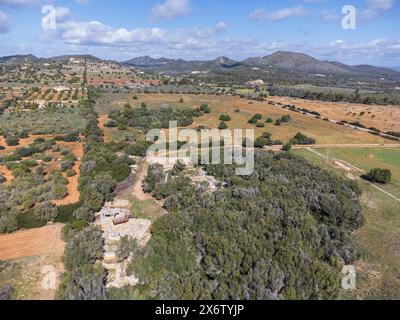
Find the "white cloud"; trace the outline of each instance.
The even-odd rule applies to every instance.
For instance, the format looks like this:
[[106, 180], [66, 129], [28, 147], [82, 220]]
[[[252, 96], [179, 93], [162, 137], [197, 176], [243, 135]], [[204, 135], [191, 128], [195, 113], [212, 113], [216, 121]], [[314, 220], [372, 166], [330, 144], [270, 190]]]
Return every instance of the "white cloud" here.
[[69, 8], [65, 7], [56, 7], [56, 16], [57, 22], [62, 22], [66, 21], [70, 18], [71, 14]]
[[373, 18], [377, 16], [383, 12], [390, 10], [395, 4], [398, 0], [366, 0], [366, 8], [360, 13], [359, 17], [361, 20], [365, 20]]
[[268, 12], [266, 9], [262, 8], [257, 9], [248, 15], [251, 19], [260, 20], [267, 20], [278, 21], [286, 19], [290, 17], [296, 17], [304, 15], [306, 11], [303, 6], [299, 5], [301, 6], [290, 7], [281, 9], [276, 11]]
[[321, 13], [321, 21], [326, 22], [330, 21], [339, 20], [341, 17], [336, 11], [324, 9]]
[[191, 11], [190, 6], [189, 0], [166, 0], [165, 2], [157, 5], [152, 8], [151, 19], [154, 20], [170, 20], [174, 18], [186, 16]]
[[[288, 43], [282, 42], [270, 42], [244, 37], [227, 37], [224, 32], [228, 28], [224, 22], [220, 22], [213, 26], [208, 27], [167, 29], [163, 28], [138, 28], [129, 30], [125, 28], [115, 28], [97, 21], [76, 21], [71, 18], [68, 10], [64, 10], [64, 20], [57, 23], [57, 30], [44, 32], [42, 40], [57, 46], [57, 50], [65, 50], [77, 52], [90, 52], [95, 55], [101, 52], [109, 56], [130, 58], [137, 55], [168, 56], [166, 57], [193, 59], [206, 59], [224, 55], [239, 59], [246, 58], [250, 56], [264, 56], [278, 50], [305, 52], [317, 57], [322, 57], [329, 60], [356, 61], [378, 61], [379, 64], [386, 59], [400, 63], [400, 41], [391, 41], [383, 39], [376, 39], [370, 42], [348, 43], [342, 40], [338, 40], [325, 44], [318, 45], [305, 42]], [[94, 48], [101, 46], [101, 51]]]
[[6, 33], [9, 29], [9, 17], [4, 13], [0, 11], [0, 34], [2, 33]]
[[36, 5], [40, 2], [37, 0], [0, 0], [0, 6], [18, 7], [19, 6], [29, 6]]

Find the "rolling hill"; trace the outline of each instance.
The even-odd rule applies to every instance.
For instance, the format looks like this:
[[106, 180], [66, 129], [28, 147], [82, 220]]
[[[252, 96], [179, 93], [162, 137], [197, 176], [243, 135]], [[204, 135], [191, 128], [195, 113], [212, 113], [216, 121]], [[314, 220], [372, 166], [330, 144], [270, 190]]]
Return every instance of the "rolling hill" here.
[[388, 77], [392, 80], [400, 81], [400, 73], [395, 70], [367, 65], [361, 65], [351, 66], [339, 62], [318, 60], [306, 54], [291, 52], [279, 51], [264, 57], [255, 57], [246, 59], [242, 61], [236, 61], [226, 57], [220, 57], [216, 59], [207, 61], [189, 61], [181, 59], [170, 59], [164, 58], [154, 59], [148, 56], [135, 58], [124, 63], [141, 68], [145, 71], [169, 74], [226, 72], [226, 73], [239, 72], [255, 75], [258, 73], [262, 74], [279, 75], [290, 74], [296, 76], [339, 76], [363, 78], [374, 78]]

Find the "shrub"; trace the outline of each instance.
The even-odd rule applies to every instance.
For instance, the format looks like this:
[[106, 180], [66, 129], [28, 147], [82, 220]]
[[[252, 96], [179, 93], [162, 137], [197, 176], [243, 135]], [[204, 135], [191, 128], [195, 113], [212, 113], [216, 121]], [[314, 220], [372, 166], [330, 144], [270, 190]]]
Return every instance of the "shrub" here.
[[5, 140], [7, 145], [10, 146], [18, 146], [19, 144], [19, 138], [18, 138], [14, 136], [8, 136]]
[[228, 129], [228, 127], [226, 123], [225, 122], [221, 122], [218, 127], [219, 130], [223, 130]]
[[76, 175], [76, 172], [72, 169], [68, 169], [66, 172], [66, 176], [68, 177], [72, 177]]
[[287, 151], [287, 152], [291, 150], [292, 148], [292, 144], [290, 143], [288, 143], [284, 145], [282, 149], [283, 151]]
[[125, 260], [130, 256], [136, 255], [135, 254], [139, 249], [138, 243], [137, 243], [136, 239], [134, 239], [128, 236], [124, 236], [119, 241], [116, 253], [119, 261], [121, 262]]
[[231, 117], [228, 115], [222, 114], [219, 119], [221, 121], [231, 121]]
[[293, 119], [289, 116], [291, 115], [286, 115], [282, 117], [281, 120], [282, 122], [287, 123], [291, 121]]
[[6, 178], [0, 173], [0, 184], [4, 183], [5, 181], [6, 183]]
[[101, 229], [97, 226], [90, 226], [78, 232], [72, 231], [69, 237], [68, 242], [65, 249], [64, 262], [65, 267], [69, 271], [76, 269], [86, 264], [92, 264], [96, 262], [96, 260], [101, 259], [103, 255], [103, 242], [102, 233]]
[[118, 122], [114, 120], [110, 120], [108, 121], [104, 124], [105, 126], [110, 128], [114, 128], [118, 126]]
[[55, 220], [58, 214], [58, 211], [56, 206], [49, 202], [44, 202], [46, 203], [37, 204], [34, 209], [34, 216], [39, 220], [44, 222], [53, 221]]
[[204, 113], [208, 114], [211, 113], [211, 108], [207, 105], [209, 104], [204, 104], [200, 106], [200, 110]]
[[257, 124], [258, 121], [257, 118], [253, 117], [247, 122], [250, 124]]
[[272, 118], [268, 118], [266, 121], [266, 123], [273, 123], [273, 119]]
[[389, 183], [390, 183], [392, 179], [392, 175], [391, 170], [387, 169], [375, 168], [376, 169], [372, 169], [367, 175], [367, 177], [370, 181], [384, 184]]
[[310, 138], [300, 132], [296, 134], [295, 137], [290, 140], [290, 143], [293, 145], [312, 145], [316, 143], [316, 141], [312, 138]]

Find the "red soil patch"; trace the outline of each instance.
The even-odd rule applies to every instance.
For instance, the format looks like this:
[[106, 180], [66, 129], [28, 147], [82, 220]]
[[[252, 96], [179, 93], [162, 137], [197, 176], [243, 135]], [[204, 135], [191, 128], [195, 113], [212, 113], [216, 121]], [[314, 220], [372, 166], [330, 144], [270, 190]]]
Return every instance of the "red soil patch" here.
[[21, 139], [19, 141], [19, 145], [17, 146], [8, 146], [5, 141], [5, 138], [2, 136], [0, 136], [0, 145], [6, 148], [4, 149], [6, 150], [0, 150], [0, 156], [3, 155], [7, 155], [12, 153], [18, 149], [18, 148], [25, 147], [31, 144], [37, 139], [41, 138], [48, 139], [54, 138], [55, 135], [32, 135], [27, 138]]
[[25, 257], [38, 256], [52, 254], [62, 256], [64, 252], [64, 243], [61, 238], [61, 232], [63, 225], [61, 224], [56, 224], [52, 225], [48, 225], [42, 228], [29, 230], [20, 231], [10, 234], [4, 235], [0, 235], [0, 260], [10, 260]]
[[99, 85], [103, 84], [120, 85], [120, 86], [127, 85], [159, 85], [161, 81], [157, 80], [153, 80], [135, 79], [130, 79], [132, 80], [122, 78], [112, 77], [88, 77], [88, 84], [91, 85]]
[[68, 149], [76, 156], [78, 160], [74, 163], [73, 169], [76, 173], [76, 175], [72, 177], [67, 177], [65, 173], [63, 175], [67, 178], [69, 182], [67, 186], [68, 196], [60, 200], [56, 200], [52, 201], [56, 206], [66, 205], [76, 203], [80, 200], [80, 194], [78, 190], [80, 171], [81, 162], [84, 152], [83, 148], [82, 143], [78, 142], [69, 143], [63, 142], [58, 142], [57, 144], [62, 147]]
[[0, 174], [2, 174], [6, 180], [6, 184], [7, 183], [11, 182], [14, 178], [11, 171], [9, 170], [5, 167], [4, 166], [0, 166]]

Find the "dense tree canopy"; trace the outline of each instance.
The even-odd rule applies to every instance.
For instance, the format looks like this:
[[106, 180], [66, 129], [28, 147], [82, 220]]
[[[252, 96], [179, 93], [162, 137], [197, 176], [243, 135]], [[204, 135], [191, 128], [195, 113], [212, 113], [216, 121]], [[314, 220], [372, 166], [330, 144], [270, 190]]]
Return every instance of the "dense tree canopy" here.
[[363, 224], [363, 217], [359, 202], [360, 190], [354, 182], [348, 181], [317, 167], [312, 166], [303, 159], [287, 153], [276, 155], [261, 152], [256, 154], [255, 172], [249, 177], [235, 176], [234, 166], [210, 165], [205, 167], [207, 173], [217, 178], [221, 186], [216, 192], [210, 192], [205, 184], [192, 184], [183, 172], [165, 183], [159, 166], [150, 167], [149, 179], [146, 183], [147, 191], [153, 190], [160, 198], [165, 198], [165, 206], [171, 212], [154, 223], [152, 237], [141, 257], [134, 259], [130, 267], [156, 298], [169, 299], [336, 299], [340, 285], [340, 265], [352, 262], [355, 257], [354, 249], [349, 234]]

